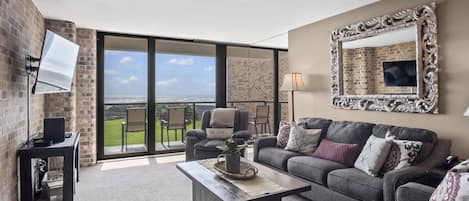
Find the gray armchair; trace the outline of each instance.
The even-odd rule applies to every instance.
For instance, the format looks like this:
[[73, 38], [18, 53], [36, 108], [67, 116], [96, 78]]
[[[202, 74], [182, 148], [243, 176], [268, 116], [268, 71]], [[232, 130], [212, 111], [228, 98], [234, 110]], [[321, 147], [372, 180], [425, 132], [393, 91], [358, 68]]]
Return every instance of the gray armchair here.
[[[211, 158], [216, 158], [221, 152], [215, 147], [222, 144], [223, 144], [225, 140], [210, 140], [205, 137], [207, 137], [205, 129], [210, 127], [211, 111], [204, 111], [201, 118], [201, 128], [188, 131], [186, 134], [186, 161], [199, 160]], [[243, 144], [252, 137], [248, 130], [248, 112], [237, 111], [235, 112], [234, 129], [233, 127], [234, 133], [232, 138], [239, 144]], [[244, 156], [244, 153], [241, 154]]]

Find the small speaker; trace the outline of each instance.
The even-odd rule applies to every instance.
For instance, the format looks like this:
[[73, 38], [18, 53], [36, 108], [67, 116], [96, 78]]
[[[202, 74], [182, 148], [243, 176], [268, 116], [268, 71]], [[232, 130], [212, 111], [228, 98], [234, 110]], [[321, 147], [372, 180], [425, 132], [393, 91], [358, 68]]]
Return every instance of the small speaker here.
[[45, 118], [44, 121], [44, 140], [48, 142], [56, 143], [63, 142], [65, 138], [65, 119], [63, 118]]

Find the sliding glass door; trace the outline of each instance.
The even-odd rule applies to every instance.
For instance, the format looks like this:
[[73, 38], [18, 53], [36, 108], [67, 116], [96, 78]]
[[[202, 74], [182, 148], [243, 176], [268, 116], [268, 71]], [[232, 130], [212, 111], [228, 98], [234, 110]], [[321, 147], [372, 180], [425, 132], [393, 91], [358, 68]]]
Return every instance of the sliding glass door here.
[[155, 88], [156, 122], [156, 142], [155, 146], [156, 152], [183, 151], [185, 146], [184, 141], [184, 131], [200, 127], [200, 116], [204, 110], [209, 110], [215, 107], [215, 45], [189, 42], [166, 40], [156, 40]]
[[105, 36], [104, 39], [104, 129], [104, 155], [112, 155], [130, 153], [139, 153], [147, 152], [148, 126], [147, 121], [148, 112], [147, 108], [148, 70], [148, 53], [147, 40], [144, 38], [134, 38], [114, 36]]

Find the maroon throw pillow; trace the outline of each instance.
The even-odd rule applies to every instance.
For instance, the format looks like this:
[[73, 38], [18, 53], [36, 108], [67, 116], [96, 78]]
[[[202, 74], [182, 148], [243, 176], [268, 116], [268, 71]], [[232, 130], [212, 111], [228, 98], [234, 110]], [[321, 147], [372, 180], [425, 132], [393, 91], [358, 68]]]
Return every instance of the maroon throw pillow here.
[[313, 156], [320, 158], [329, 160], [341, 163], [349, 167], [352, 167], [359, 151], [359, 145], [357, 144], [350, 144], [338, 143], [325, 139], [323, 139], [320, 144], [319, 146], [313, 154]]

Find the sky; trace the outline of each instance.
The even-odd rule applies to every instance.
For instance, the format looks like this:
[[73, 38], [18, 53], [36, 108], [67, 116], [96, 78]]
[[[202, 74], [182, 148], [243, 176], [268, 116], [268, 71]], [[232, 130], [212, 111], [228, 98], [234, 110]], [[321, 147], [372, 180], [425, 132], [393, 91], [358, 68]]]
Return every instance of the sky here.
[[[156, 58], [156, 84], [156, 97], [197, 96], [215, 96], [215, 57], [194, 56], [188, 55], [162, 54], [157, 53]], [[122, 51], [117, 51], [105, 50], [104, 89], [104, 93], [105, 97], [147, 97], [147, 53], [142, 52]]]

